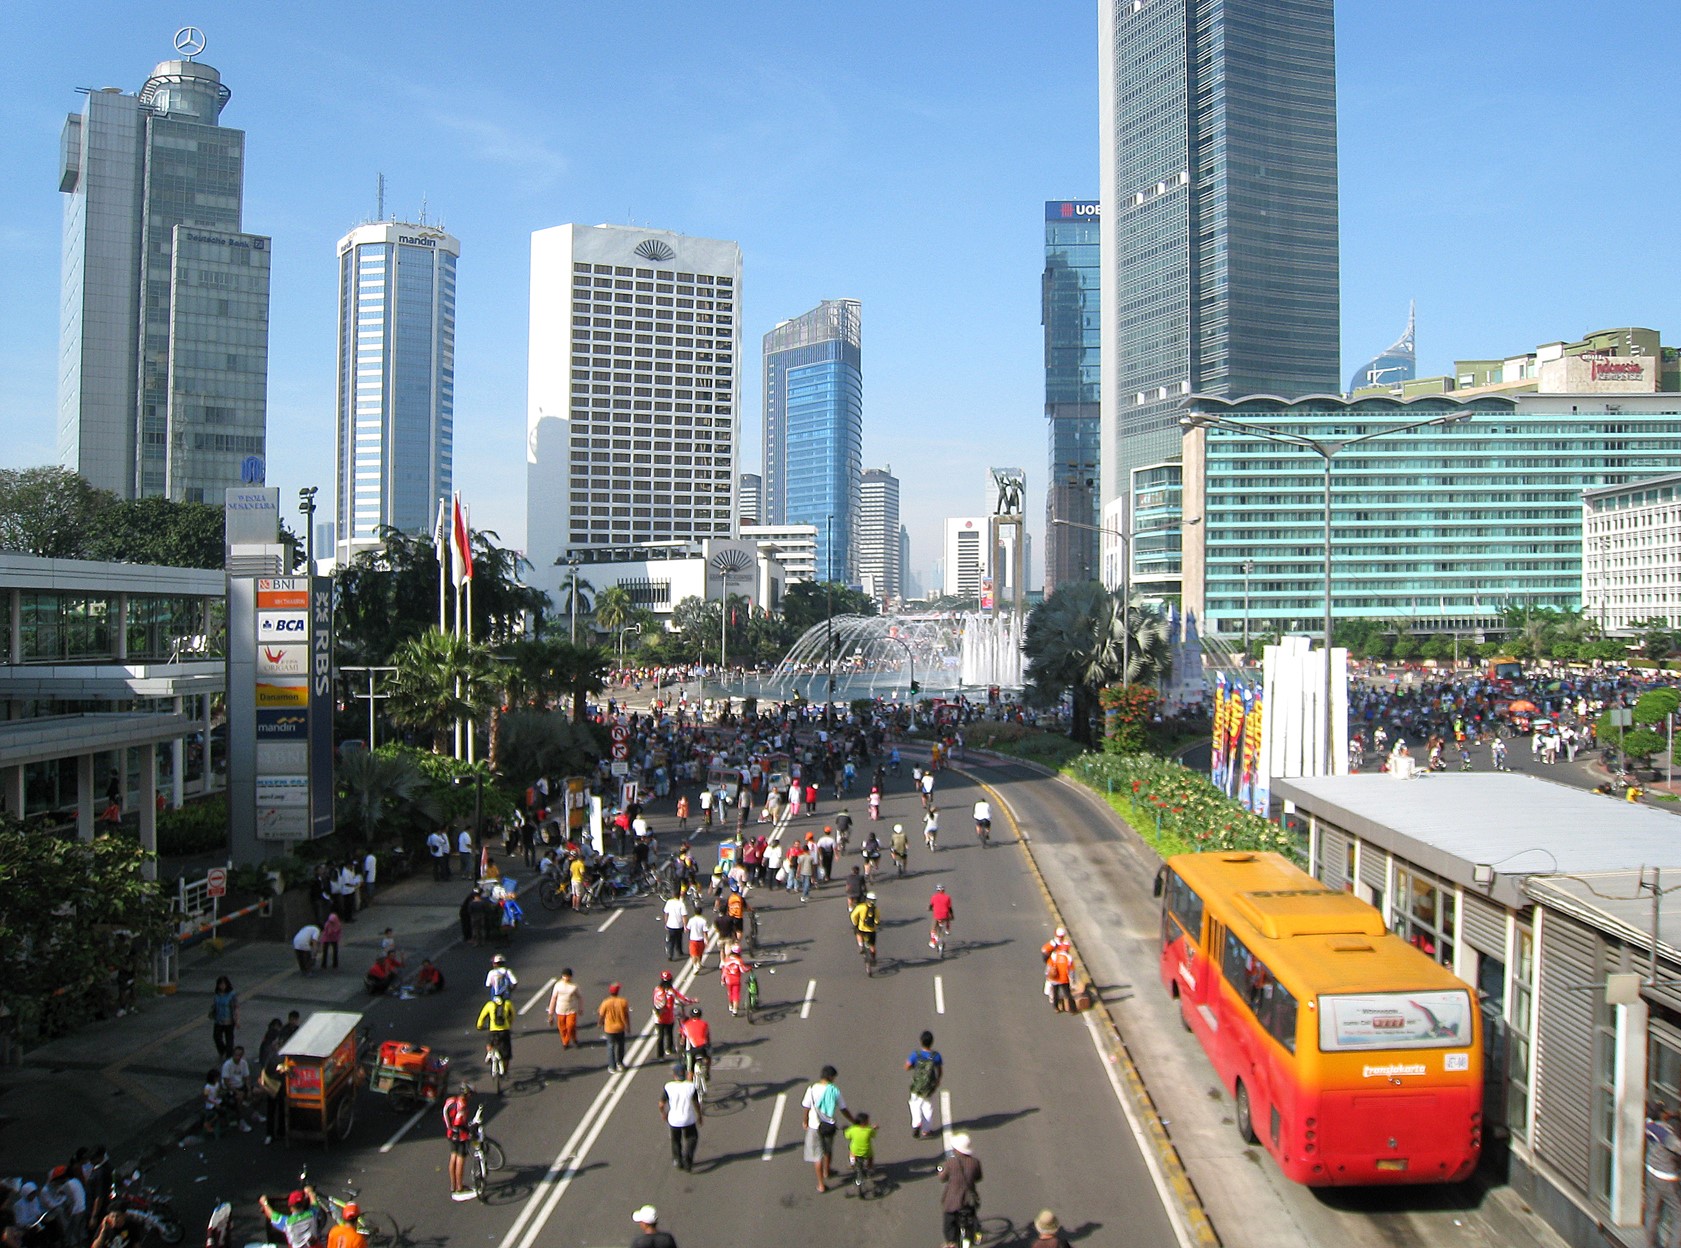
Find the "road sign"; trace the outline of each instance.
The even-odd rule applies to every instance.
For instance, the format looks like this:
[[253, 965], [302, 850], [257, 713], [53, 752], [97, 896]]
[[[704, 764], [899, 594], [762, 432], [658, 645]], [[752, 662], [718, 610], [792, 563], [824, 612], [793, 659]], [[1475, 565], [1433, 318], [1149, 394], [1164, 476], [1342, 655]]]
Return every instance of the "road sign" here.
[[628, 740], [628, 728], [623, 725], [615, 724], [610, 727], [610, 737], [613, 742], [618, 743], [624, 742]]
[[227, 896], [228, 874], [226, 868], [210, 868], [207, 873], [207, 885], [206, 894], [208, 898], [219, 898]]
[[624, 742], [616, 741], [611, 744], [611, 757], [616, 761], [623, 761], [628, 759], [628, 744]]
[[629, 773], [629, 767], [628, 762], [622, 761], [614, 761], [611, 765], [611, 773], [615, 776], [627, 776]]

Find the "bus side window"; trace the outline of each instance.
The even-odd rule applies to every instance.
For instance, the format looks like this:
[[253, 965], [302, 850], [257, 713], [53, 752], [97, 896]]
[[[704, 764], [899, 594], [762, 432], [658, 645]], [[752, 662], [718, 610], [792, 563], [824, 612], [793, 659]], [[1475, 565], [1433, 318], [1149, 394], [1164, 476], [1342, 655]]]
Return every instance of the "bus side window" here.
[[1178, 922], [1191, 943], [1200, 945], [1202, 938], [1203, 903], [1201, 898], [1176, 873], [1169, 871], [1166, 882], [1166, 907]]

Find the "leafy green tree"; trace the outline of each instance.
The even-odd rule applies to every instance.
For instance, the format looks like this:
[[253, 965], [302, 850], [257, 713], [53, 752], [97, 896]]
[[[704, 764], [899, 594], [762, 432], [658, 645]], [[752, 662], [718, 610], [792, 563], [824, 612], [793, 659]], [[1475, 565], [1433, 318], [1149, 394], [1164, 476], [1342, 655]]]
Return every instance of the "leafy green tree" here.
[[132, 500], [116, 500], [100, 514], [97, 527], [86, 536], [85, 557], [92, 559], [165, 566], [220, 569], [225, 563], [224, 509], [204, 503], [174, 501], [160, 496]]
[[342, 831], [349, 831], [363, 841], [372, 842], [401, 832], [419, 820], [437, 824], [440, 810], [432, 790], [432, 783], [409, 755], [388, 750], [359, 750], [343, 755], [335, 766], [337, 827]]
[[495, 770], [509, 788], [520, 790], [538, 776], [561, 777], [589, 774], [605, 751], [599, 727], [586, 721], [572, 721], [558, 715], [533, 711], [514, 711], [502, 716], [499, 722]]
[[1631, 628], [1639, 635], [1642, 657], [1653, 660], [1661, 660], [1668, 657], [1675, 647], [1676, 634], [1663, 616], [1653, 616], [1631, 622]]
[[1641, 725], [1655, 725], [1663, 722], [1681, 706], [1681, 693], [1670, 687], [1659, 687], [1648, 690], [1640, 695], [1633, 709], [1634, 723]]
[[85, 558], [89, 537], [97, 532], [105, 515], [120, 500], [110, 492], [96, 488], [74, 471], [57, 465], [30, 468], [0, 470], [0, 549], [49, 558]]
[[401, 726], [428, 734], [432, 739], [434, 752], [442, 753], [457, 720], [479, 720], [498, 702], [505, 683], [505, 672], [482, 643], [433, 629], [403, 643], [392, 657], [395, 671], [387, 705], [391, 720]]
[[170, 902], [157, 882], [144, 879], [145, 851], [127, 835], [107, 835], [85, 842], [28, 829], [9, 817], [0, 817], [0, 1001], [25, 1042], [61, 1034], [114, 1006], [114, 974], [119, 964], [138, 972], [140, 957], [170, 933]]
[[831, 615], [873, 615], [878, 613], [877, 603], [868, 595], [839, 583], [807, 581], [789, 585], [783, 597], [781, 613], [796, 639], [814, 625], [824, 622]]
[[1626, 732], [1621, 741], [1620, 746], [1626, 757], [1640, 765], [1647, 765], [1652, 755], [1665, 748], [1666, 736], [1648, 727], [1637, 727]]
[[[1041, 699], [1053, 700], [1066, 690], [1074, 699], [1070, 737], [1088, 746], [1093, 745], [1091, 720], [1097, 709], [1100, 689], [1122, 679], [1139, 684], [1165, 672], [1168, 649], [1165, 624], [1134, 605], [1124, 614], [1118, 597], [1094, 580], [1061, 585], [1028, 615], [1022, 648], [1027, 661], [1026, 679]], [[1122, 672], [1123, 630], [1131, 626], [1136, 647], [1130, 657], [1130, 671]]]
[[609, 634], [615, 634], [630, 621], [635, 605], [629, 591], [624, 586], [615, 584], [601, 591], [597, 596], [594, 613], [595, 623]]

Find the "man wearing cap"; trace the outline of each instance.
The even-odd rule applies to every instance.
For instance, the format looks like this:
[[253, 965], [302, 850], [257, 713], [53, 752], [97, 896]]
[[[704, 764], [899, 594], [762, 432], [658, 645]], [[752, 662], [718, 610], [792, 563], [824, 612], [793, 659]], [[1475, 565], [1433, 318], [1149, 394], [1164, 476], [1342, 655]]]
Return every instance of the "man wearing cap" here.
[[620, 994], [621, 984], [613, 981], [608, 988], [608, 994], [598, 1006], [598, 1016], [608, 1051], [610, 1074], [625, 1070], [626, 1037], [630, 1026], [631, 1006]]
[[360, 1214], [359, 1204], [354, 1201], [348, 1201], [339, 1210], [340, 1220], [331, 1227], [326, 1238], [326, 1248], [366, 1248], [367, 1238], [357, 1225]]
[[316, 1237], [315, 1193], [313, 1187], [306, 1187], [290, 1193], [286, 1213], [277, 1213], [269, 1203], [266, 1195], [259, 1198], [259, 1204], [269, 1224], [283, 1235], [287, 1248], [309, 1248]]
[[974, 1219], [980, 1202], [977, 1185], [983, 1178], [981, 1164], [973, 1155], [971, 1137], [965, 1132], [958, 1132], [951, 1137], [952, 1154], [941, 1163], [939, 1171], [943, 1181], [942, 1196], [943, 1230], [945, 1248], [956, 1248], [962, 1234], [964, 1222]]
[[672, 1067], [672, 1079], [664, 1085], [659, 1102], [659, 1110], [670, 1131], [673, 1165], [687, 1172], [692, 1172], [695, 1151], [698, 1143], [698, 1133], [703, 1117], [697, 1090], [686, 1063], [680, 1062]]
[[641, 1233], [631, 1241], [630, 1248], [677, 1248], [677, 1243], [673, 1236], [657, 1227], [657, 1209], [650, 1204], [646, 1204], [632, 1213], [632, 1219], [640, 1229]]
[[1047, 1209], [1040, 1212], [1033, 1223], [1037, 1236], [1029, 1248], [1070, 1248], [1070, 1242], [1062, 1231], [1059, 1220], [1052, 1210]]

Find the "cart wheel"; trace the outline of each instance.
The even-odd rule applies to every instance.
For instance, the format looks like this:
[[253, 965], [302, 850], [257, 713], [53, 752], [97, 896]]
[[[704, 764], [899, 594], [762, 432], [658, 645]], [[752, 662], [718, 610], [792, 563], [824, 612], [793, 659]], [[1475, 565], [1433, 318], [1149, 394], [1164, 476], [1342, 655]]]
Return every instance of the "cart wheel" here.
[[414, 1087], [408, 1084], [399, 1084], [392, 1087], [389, 1093], [390, 1104], [398, 1113], [410, 1113], [420, 1104], [420, 1099]]
[[347, 1096], [342, 1100], [333, 1120], [333, 1134], [341, 1141], [347, 1139], [354, 1125], [355, 1119], [355, 1102], [353, 1097]]

